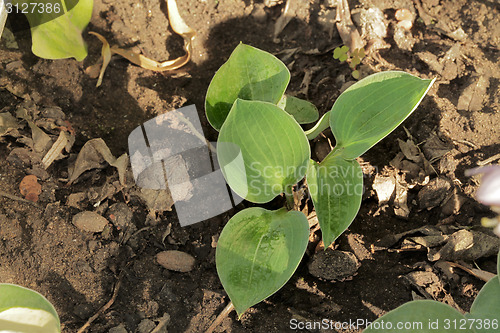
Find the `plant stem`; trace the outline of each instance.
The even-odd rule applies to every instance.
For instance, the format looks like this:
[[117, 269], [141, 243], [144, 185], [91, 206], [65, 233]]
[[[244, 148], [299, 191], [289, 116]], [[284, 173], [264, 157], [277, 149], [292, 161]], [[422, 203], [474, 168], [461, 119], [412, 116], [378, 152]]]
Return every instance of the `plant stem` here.
[[232, 302], [231, 301], [217, 317], [212, 324], [207, 330], [205, 333], [212, 333], [215, 329], [228, 315], [234, 308], [234, 306]]
[[308, 140], [311, 140], [315, 138], [323, 131], [329, 127], [330, 111], [329, 111], [323, 115], [321, 119], [317, 122], [315, 126], [309, 130], [305, 131], [306, 136]]
[[285, 187], [285, 191], [284, 192], [286, 200], [286, 205], [288, 210], [293, 210], [294, 208], [294, 202], [293, 189], [293, 185], [289, 185]]

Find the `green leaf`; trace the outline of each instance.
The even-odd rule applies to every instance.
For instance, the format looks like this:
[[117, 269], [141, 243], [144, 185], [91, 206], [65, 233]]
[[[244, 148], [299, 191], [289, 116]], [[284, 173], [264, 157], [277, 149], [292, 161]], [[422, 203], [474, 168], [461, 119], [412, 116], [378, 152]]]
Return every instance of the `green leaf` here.
[[[372, 323], [372, 326], [364, 330], [363, 333], [378, 333], [382, 332], [387, 333], [428, 333], [445, 332], [450, 333], [454, 332], [459, 333], [473, 333], [468, 329], [460, 329], [460, 320], [464, 320], [464, 317], [456, 310], [448, 305], [436, 301], [428, 300], [418, 300], [409, 302], [389, 312]], [[447, 330], [446, 323], [450, 324]], [[407, 326], [398, 327], [398, 324]], [[456, 329], [454, 326], [454, 319], [456, 324]]]
[[492, 320], [496, 320], [497, 326], [500, 321], [500, 284], [498, 275], [487, 282], [483, 287], [472, 304], [469, 314], [466, 314], [466, 318], [480, 319], [476, 323], [482, 322], [481, 328], [475, 324], [475, 332], [480, 333], [484, 332], [485, 333], [496, 331], [490, 326], [488, 327], [484, 325], [488, 321], [491, 325]]
[[424, 80], [404, 72], [394, 71], [375, 73], [349, 87], [336, 101], [331, 111], [330, 125], [336, 140], [337, 145], [335, 150], [343, 150], [342, 156], [347, 159], [352, 159], [361, 155], [391, 132], [409, 116], [418, 105], [432, 84], [434, 80]]
[[50, 302], [40, 294], [32, 290], [19, 286], [11, 284], [0, 284], [0, 328], [9, 331], [24, 333], [35, 332], [40, 332], [53, 333], [60, 332], [60, 322], [56, 311]]
[[238, 98], [248, 100], [255, 100], [269, 102], [275, 104], [280, 100], [290, 80], [290, 74], [286, 66], [278, 59], [274, 56], [266, 52], [250, 46], [240, 43], [235, 49], [226, 63], [222, 65], [215, 75], [210, 84], [207, 92], [205, 104], [206, 114], [210, 123], [216, 130], [220, 130], [234, 102]]
[[296, 184], [305, 174], [310, 154], [310, 148], [306, 136], [298, 123], [287, 113], [272, 103], [237, 99], [232, 108], [230, 113], [221, 129], [217, 145], [217, 153], [219, 164], [227, 182], [238, 195], [254, 203], [266, 203], [284, 191], [286, 187]]
[[[59, 0], [51, 0], [50, 3], [55, 4], [61, 4], [61, 9], [64, 14], [56, 13], [49, 13], [45, 10], [40, 13], [36, 10], [26, 14], [28, 20], [30, 24], [32, 37], [32, 50], [35, 55], [42, 58], [51, 59], [60, 59], [73, 57], [80, 62], [87, 56], [87, 49], [81, 34], [84, 28], [89, 24], [92, 13], [93, 0], [79, 0], [76, 4], [75, 0], [66, 0], [62, 2]], [[20, 3], [29, 2], [16, 0]], [[71, 9], [66, 11], [66, 7]]]
[[312, 160], [310, 160], [306, 178], [309, 190], [316, 212], [321, 229], [324, 244], [326, 249], [338, 236], [340, 236], [352, 222], [359, 210], [361, 202], [363, 190], [363, 176], [361, 168], [359, 164], [356, 160], [346, 160], [341, 157], [332, 155], [327, 157], [319, 164]]
[[330, 111], [327, 111], [321, 118], [312, 128], [306, 131], [305, 132], [306, 136], [308, 140], [312, 140], [318, 136], [318, 135], [329, 127], [329, 121]]
[[239, 316], [250, 307], [265, 299], [276, 292], [290, 279], [301, 260], [308, 244], [309, 228], [307, 218], [301, 212], [295, 211], [288, 212], [284, 209], [272, 211], [261, 208], [256, 207], [246, 209], [234, 215], [224, 228], [219, 238], [216, 250], [216, 264], [219, 277]]
[[314, 122], [319, 119], [319, 114], [318, 110], [315, 105], [307, 101], [292, 96], [284, 95], [283, 96], [277, 105], [277, 106], [284, 110], [295, 118], [296, 121], [300, 124], [306, 124]]

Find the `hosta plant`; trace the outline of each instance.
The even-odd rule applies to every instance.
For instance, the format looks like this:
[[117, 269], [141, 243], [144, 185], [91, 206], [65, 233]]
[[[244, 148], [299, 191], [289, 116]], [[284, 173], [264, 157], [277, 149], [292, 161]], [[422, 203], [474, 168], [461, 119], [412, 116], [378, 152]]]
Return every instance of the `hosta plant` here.
[[61, 332], [58, 314], [50, 302], [42, 295], [32, 290], [17, 285], [0, 283], [0, 332], [33, 333], [59, 333]]
[[[311, 103], [285, 94], [291, 76], [287, 67], [273, 55], [245, 44], [239, 44], [228, 60], [216, 73], [207, 91], [205, 107], [208, 120], [219, 133], [217, 144], [218, 161], [227, 182], [233, 191], [250, 202], [264, 204], [283, 193], [287, 200], [285, 207], [273, 211], [258, 207], [246, 208], [232, 217], [221, 233], [216, 250], [216, 264], [219, 277], [238, 314], [273, 294], [288, 281], [300, 263], [308, 243], [309, 231], [308, 220], [302, 212], [293, 210], [293, 187], [305, 177], [321, 228], [325, 247], [332, 243], [352, 222], [360, 207], [363, 188], [362, 170], [356, 159], [392, 131], [413, 112], [433, 82], [402, 72], [382, 72], [367, 77], [351, 86], [340, 95], [329, 112], [324, 115], [311, 130], [304, 131], [300, 125], [318, 120], [318, 111]], [[309, 141], [330, 126], [337, 144], [324, 160], [319, 163], [311, 159]]]
[[[386, 314], [375, 321], [366, 329], [362, 332], [367, 333], [383, 332], [388, 333], [392, 332], [397, 333], [422, 333], [447, 332], [480, 333], [500, 332], [500, 281], [498, 275], [496, 275], [485, 284], [477, 296], [472, 305], [469, 313], [463, 314], [446, 304], [431, 300], [419, 300], [409, 302]], [[497, 263], [497, 274], [500, 272], [500, 252]]]
[[93, 0], [48, 0], [35, 2], [26, 0], [11, 0], [7, 2], [6, 10], [10, 13], [21, 13], [25, 14], [30, 25], [32, 40], [32, 50], [35, 55], [42, 58], [51, 59], [60, 59], [73, 57], [80, 62], [87, 56], [87, 49], [81, 34], [90, 21], [93, 7]]

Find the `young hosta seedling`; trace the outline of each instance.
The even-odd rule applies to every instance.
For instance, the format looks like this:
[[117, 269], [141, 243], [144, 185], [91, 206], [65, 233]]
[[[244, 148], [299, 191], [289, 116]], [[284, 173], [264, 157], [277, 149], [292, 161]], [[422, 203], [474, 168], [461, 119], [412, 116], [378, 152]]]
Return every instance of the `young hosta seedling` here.
[[59, 318], [56, 311], [50, 302], [40, 294], [32, 290], [19, 286], [11, 284], [0, 284], [0, 332], [31, 333], [61, 333]]
[[349, 54], [349, 47], [345, 46], [334, 48], [333, 59], [337, 59], [341, 62], [348, 61], [349, 67], [353, 70], [352, 75], [354, 79], [359, 79], [360, 73], [356, 68], [358, 64], [360, 64], [362, 60], [365, 56], [365, 52], [363, 48], [356, 49]]
[[[471, 307], [470, 312], [463, 315], [455, 309], [446, 304], [431, 300], [419, 300], [409, 302], [386, 314], [375, 321], [366, 329], [362, 332], [367, 333], [383, 332], [386, 333], [424, 333], [447, 332], [483, 333], [500, 332], [500, 282], [498, 274], [485, 284], [474, 301]], [[497, 273], [500, 272], [500, 254], [499, 252], [497, 266]], [[398, 323], [406, 324], [407, 326], [398, 327]]]
[[[330, 111], [325, 114], [312, 129], [304, 132], [299, 124], [318, 120], [318, 110], [309, 102], [284, 94], [290, 78], [289, 70], [280, 60], [268, 53], [244, 44], [239, 44], [228, 60], [215, 75], [207, 91], [205, 107], [207, 118], [214, 128], [220, 131], [217, 146], [218, 161], [227, 182], [236, 193], [250, 202], [265, 204], [283, 192], [287, 200], [287, 209], [293, 209], [293, 186], [305, 176], [308, 187], [318, 218], [326, 248], [351, 224], [360, 207], [363, 189], [362, 172], [356, 159], [397, 127], [418, 105], [433, 82], [402, 72], [387, 72], [374, 74], [354, 84], [339, 97]], [[309, 234], [307, 219], [302, 212], [282, 210], [270, 211], [260, 208], [248, 208], [238, 213], [228, 222], [220, 236], [216, 252], [217, 270], [222, 283], [239, 315], [251, 306], [265, 299], [281, 288], [291, 276], [300, 262], [307, 246]], [[311, 160], [309, 141], [330, 126], [336, 140], [336, 146], [321, 163]]]
[[60, 59], [74, 57], [77, 61], [81, 61], [87, 56], [87, 49], [81, 34], [90, 21], [93, 7], [93, 0], [48, 0], [41, 2], [37, 2], [25, 0], [11, 0], [10, 7], [6, 10], [25, 14], [30, 25], [32, 40], [32, 50], [35, 55], [42, 58], [51, 59]]

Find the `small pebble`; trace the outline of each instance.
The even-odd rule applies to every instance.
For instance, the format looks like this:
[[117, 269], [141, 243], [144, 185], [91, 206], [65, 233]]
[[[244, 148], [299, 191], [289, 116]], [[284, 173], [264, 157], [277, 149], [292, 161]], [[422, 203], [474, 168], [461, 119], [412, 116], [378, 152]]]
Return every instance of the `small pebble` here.
[[105, 218], [98, 214], [90, 211], [85, 211], [77, 214], [73, 217], [73, 223], [78, 229], [89, 232], [102, 232], [108, 224], [108, 222]]
[[169, 270], [181, 272], [188, 272], [192, 270], [195, 263], [195, 259], [190, 255], [184, 252], [173, 250], [165, 251], [158, 253], [156, 257], [158, 264]]
[[410, 10], [409, 10], [405, 8], [401, 8], [396, 11], [395, 16], [396, 20], [401, 21], [407, 20], [408, 21], [413, 21], [413, 16]]

